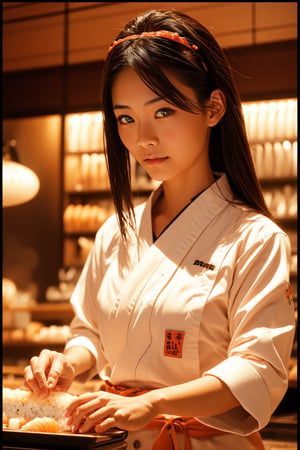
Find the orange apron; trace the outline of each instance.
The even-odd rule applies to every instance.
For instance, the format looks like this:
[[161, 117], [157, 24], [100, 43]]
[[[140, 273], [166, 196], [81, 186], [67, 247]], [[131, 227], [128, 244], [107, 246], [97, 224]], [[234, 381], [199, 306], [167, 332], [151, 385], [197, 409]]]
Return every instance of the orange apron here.
[[[190, 438], [207, 438], [219, 435], [226, 434], [227, 432], [207, 426], [192, 417], [171, 416], [159, 415], [152, 420], [144, 429], [161, 430], [153, 445], [151, 450], [180, 450], [178, 444], [177, 437], [177, 433], [184, 434], [184, 450], [192, 450]], [[106, 391], [116, 394], [130, 397], [140, 395], [148, 391], [137, 388], [130, 388], [118, 385], [113, 385], [106, 380]], [[253, 446], [253, 450], [266, 450], [259, 432], [255, 432], [247, 437]]]

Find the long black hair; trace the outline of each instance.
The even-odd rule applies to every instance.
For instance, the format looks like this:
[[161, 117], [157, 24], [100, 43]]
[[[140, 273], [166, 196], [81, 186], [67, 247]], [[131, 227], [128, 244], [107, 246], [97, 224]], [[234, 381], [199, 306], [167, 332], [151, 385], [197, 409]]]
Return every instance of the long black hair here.
[[[143, 82], [158, 96], [187, 111], [197, 113], [205, 110], [205, 105], [213, 89], [220, 89], [226, 97], [226, 112], [218, 124], [211, 129], [209, 148], [210, 163], [213, 171], [226, 173], [229, 183], [237, 201], [267, 216], [271, 216], [265, 203], [261, 188], [256, 175], [245, 127], [240, 96], [237, 90], [229, 63], [221, 47], [209, 31], [199, 22], [183, 13], [171, 10], [150, 10], [130, 21], [118, 35], [116, 40], [129, 36], [148, 32], [164, 30], [175, 32], [186, 38], [189, 43], [197, 46], [198, 50], [188, 48], [180, 43], [159, 36], [135, 38], [123, 41], [114, 47], [109, 53], [104, 65], [102, 107], [104, 119], [105, 151], [113, 199], [122, 235], [126, 237], [127, 225], [133, 226], [134, 220], [131, 185], [130, 160], [129, 153], [119, 137], [117, 123], [113, 110], [112, 99], [112, 86], [115, 76], [123, 69], [127, 67], [134, 69]], [[194, 89], [199, 104], [192, 102], [176, 89], [166, 76], [166, 68], [188, 86]]]

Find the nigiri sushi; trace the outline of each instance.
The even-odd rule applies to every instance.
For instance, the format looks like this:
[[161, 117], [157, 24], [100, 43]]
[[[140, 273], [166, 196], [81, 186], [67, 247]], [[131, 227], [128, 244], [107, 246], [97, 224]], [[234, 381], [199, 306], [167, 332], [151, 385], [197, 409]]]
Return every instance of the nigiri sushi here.
[[55, 419], [48, 417], [37, 417], [29, 421], [21, 427], [21, 430], [26, 431], [40, 432], [55, 433], [61, 431], [59, 423]]

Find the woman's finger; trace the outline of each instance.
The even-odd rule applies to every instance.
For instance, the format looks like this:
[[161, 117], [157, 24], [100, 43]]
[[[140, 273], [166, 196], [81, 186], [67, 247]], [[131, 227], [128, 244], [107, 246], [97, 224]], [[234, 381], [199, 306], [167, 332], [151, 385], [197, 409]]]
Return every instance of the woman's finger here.
[[110, 429], [111, 428], [117, 427], [117, 423], [114, 417], [108, 417], [101, 421], [101, 422], [96, 424], [95, 427], [95, 431], [98, 433], [102, 433]]
[[95, 429], [96, 425], [103, 422], [103, 421], [108, 419], [112, 415], [114, 411], [109, 407], [103, 407], [103, 408], [95, 410], [92, 414], [87, 415], [82, 418], [81, 422], [77, 423], [78, 429], [80, 433], [84, 433], [91, 429]]
[[37, 394], [40, 395], [41, 393], [39, 386], [36, 380], [33, 375], [32, 371], [31, 366], [26, 366], [24, 370], [24, 387]]
[[66, 362], [64, 357], [60, 354], [58, 354], [53, 358], [52, 362], [51, 366], [50, 366], [47, 378], [47, 387], [50, 389], [54, 389], [59, 379], [63, 373], [66, 366]]
[[39, 385], [40, 390], [43, 395], [48, 395], [48, 385], [47, 387], [48, 379], [48, 375], [54, 361], [58, 354], [58, 353], [46, 349], [42, 350], [39, 356], [31, 358], [30, 363], [34, 377]]
[[66, 409], [65, 413], [65, 417], [69, 417], [73, 415], [76, 410], [79, 406], [91, 401], [95, 399], [99, 399], [98, 402], [99, 400], [98, 406], [102, 403], [106, 397], [107, 400], [107, 396], [105, 392], [101, 393], [97, 392], [93, 393], [88, 393], [82, 394], [72, 401], [68, 407]]
[[40, 393], [45, 393], [47, 389], [46, 386], [46, 373], [47, 367], [45, 367], [44, 363], [41, 363], [40, 358], [40, 357], [35, 356], [30, 359], [30, 365], [32, 373], [33, 379], [35, 380], [38, 387]]
[[[84, 431], [86, 431], [92, 427], [98, 419], [106, 416], [107, 415], [105, 406], [106, 402], [103, 398], [98, 397], [86, 402], [80, 401], [83, 402], [79, 405], [77, 401], [77, 408], [73, 409], [73, 413], [67, 423], [70, 425], [73, 424], [72, 431], [74, 432], [78, 430], [81, 426], [82, 422], [84, 422]], [[95, 420], [90, 419], [90, 415], [94, 413], [95, 416]]]

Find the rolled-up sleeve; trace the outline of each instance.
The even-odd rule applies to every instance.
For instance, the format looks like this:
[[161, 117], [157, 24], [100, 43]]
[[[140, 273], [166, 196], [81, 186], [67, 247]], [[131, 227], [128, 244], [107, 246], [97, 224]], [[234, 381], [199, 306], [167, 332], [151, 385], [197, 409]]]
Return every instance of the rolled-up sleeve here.
[[257, 240], [251, 245], [244, 243], [243, 252], [239, 255], [235, 268], [229, 296], [230, 300], [228, 311], [231, 341], [229, 346], [227, 359], [206, 371], [203, 375], [212, 375], [222, 380], [229, 388], [233, 394], [239, 401], [241, 406], [223, 414], [199, 419], [205, 424], [240, 434], [249, 434], [267, 425], [271, 416], [283, 397], [288, 387], [288, 368], [294, 336], [295, 318], [293, 301], [290, 294], [289, 278], [290, 245], [286, 234], [279, 232], [275, 232]]
[[95, 358], [95, 366], [84, 373], [80, 375], [80, 381], [87, 381], [100, 372], [106, 364], [106, 360], [102, 349], [98, 319], [97, 300], [97, 291], [102, 279], [102, 272], [104, 268], [104, 261], [102, 265], [102, 254], [101, 243], [103, 234], [101, 228], [97, 234], [94, 246], [88, 256], [78, 281], [72, 294], [70, 301], [74, 311], [75, 315], [70, 325], [70, 335], [65, 346], [65, 350], [75, 346], [80, 346], [85, 348], [90, 351]]

